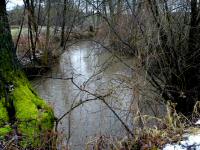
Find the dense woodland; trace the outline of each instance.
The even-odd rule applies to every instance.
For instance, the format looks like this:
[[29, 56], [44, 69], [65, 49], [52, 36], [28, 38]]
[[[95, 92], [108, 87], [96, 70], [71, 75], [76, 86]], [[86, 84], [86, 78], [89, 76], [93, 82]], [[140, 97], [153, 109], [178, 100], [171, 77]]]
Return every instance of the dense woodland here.
[[[6, 10], [7, 0], [1, 0], [0, 3], [0, 138], [0, 148], [17, 149], [23, 148], [32, 149], [59, 149], [59, 132], [57, 128], [60, 121], [70, 113], [63, 112], [63, 116], [59, 118], [54, 115], [52, 107], [48, 104], [36, 93], [29, 80], [42, 77], [58, 63], [60, 57], [70, 46], [82, 41], [90, 41], [102, 47], [125, 66], [132, 70], [132, 78], [120, 77], [123, 81], [128, 80], [129, 87], [133, 92], [133, 101], [129, 107], [137, 109], [128, 113], [134, 113], [138, 120], [139, 127], [138, 131], [143, 131], [139, 135], [121, 118], [117, 112], [105, 98], [113, 92], [107, 91], [108, 95], [102, 95], [97, 92], [90, 92], [81, 85], [76, 85], [73, 75], [64, 80], [69, 80], [81, 91], [89, 94], [100, 101], [107, 106], [120, 122], [127, 132], [128, 139], [122, 142], [120, 146], [115, 143], [105, 144], [105, 141], [97, 142], [93, 149], [159, 149], [170, 140], [162, 140], [161, 131], [165, 130], [169, 138], [175, 137], [179, 132], [183, 133], [185, 129], [192, 125], [199, 118], [200, 80], [200, 0], [24, 0], [24, 6], [16, 6], [10, 10]], [[153, 102], [164, 104], [164, 117], [155, 115], [154, 117], [158, 117], [162, 123], [156, 123], [158, 132], [154, 133], [151, 129], [146, 129], [139, 105], [146, 100], [145, 95], [153, 95]], [[133, 61], [132, 65], [126, 63], [123, 59], [125, 57], [130, 57]], [[81, 101], [71, 108], [70, 112], [81, 105], [86, 101]], [[151, 146], [148, 145], [149, 141], [151, 141]], [[36, 137], [33, 135], [41, 135]]]

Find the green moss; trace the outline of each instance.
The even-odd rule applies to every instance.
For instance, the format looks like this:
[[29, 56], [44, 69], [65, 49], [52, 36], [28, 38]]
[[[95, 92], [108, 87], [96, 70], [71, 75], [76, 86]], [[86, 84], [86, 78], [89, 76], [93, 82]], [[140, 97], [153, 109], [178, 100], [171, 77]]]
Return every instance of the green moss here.
[[42, 138], [40, 138], [40, 135], [45, 131], [41, 131], [39, 128], [38, 124], [39, 124], [38, 120], [34, 120], [30, 121], [24, 121], [22, 122], [18, 125], [19, 133], [20, 131], [25, 138], [23, 138], [21, 142], [21, 146], [25, 147], [24, 148], [32, 146], [30, 147], [36, 147], [40, 146], [42, 141], [41, 142]]
[[[22, 143], [25, 147], [28, 145], [32, 147], [39, 145], [42, 140], [42, 136], [39, 136], [43, 134], [48, 130], [52, 130], [54, 121], [53, 119], [54, 117], [52, 109], [40, 98], [33, 91], [27, 79], [24, 75], [16, 61], [15, 55], [12, 50], [14, 46], [12, 39], [11, 34], [7, 26], [7, 21], [6, 17], [2, 17], [4, 18], [0, 20], [0, 27], [1, 31], [0, 38], [0, 42], [1, 46], [0, 51], [0, 78], [1, 82], [0, 89], [0, 96], [4, 96], [8, 94], [9, 99], [8, 102], [10, 104], [4, 104], [5, 99], [0, 101], [0, 124], [3, 128], [0, 128], [0, 136], [8, 133], [12, 129], [8, 126], [4, 126], [10, 121], [11, 117], [15, 117], [16, 121], [15, 123], [18, 127], [18, 132], [22, 133], [23, 140], [22, 138]], [[9, 90], [5, 95], [5, 88], [4, 84], [8, 83], [12, 82], [14, 85], [14, 90], [11, 94]], [[13, 110], [13, 113], [8, 113], [7, 110]], [[8, 115], [12, 115], [9, 119]], [[6, 14], [1, 14], [4, 15]]]
[[9, 123], [9, 119], [7, 111], [3, 103], [4, 103], [5, 99], [4, 98], [0, 100], [0, 126], [1, 126], [5, 125], [8, 121]]
[[53, 128], [54, 118], [53, 120], [54, 116], [52, 109], [40, 98], [34, 93], [29, 84], [25, 84], [27, 82], [18, 80], [19, 81], [15, 82], [16, 86], [15, 90], [13, 92], [13, 102], [16, 113], [16, 119], [20, 122], [18, 126], [19, 131], [26, 137], [25, 140], [22, 141], [22, 145], [25, 147], [31, 143], [32, 146], [39, 146], [42, 138], [39, 136], [46, 133], [45, 132], [52, 129]]
[[33, 94], [30, 94], [30, 91], [28, 87], [26, 86], [20, 86], [15, 89], [13, 94], [14, 98], [14, 105], [16, 113], [16, 118], [22, 120], [20, 121], [25, 120], [32, 120], [37, 118], [38, 114], [38, 110], [36, 106], [32, 101], [32, 98]]
[[53, 113], [49, 111], [50, 112], [40, 112], [39, 119], [42, 126], [41, 127], [42, 130], [46, 131], [53, 128], [53, 124], [52, 123], [54, 120]]
[[[42, 141], [42, 138], [38, 135], [45, 134], [47, 130], [51, 130], [53, 129], [54, 119], [53, 120], [54, 116], [52, 109], [47, 105], [43, 99], [39, 98], [39, 97], [34, 91], [31, 86], [29, 82], [22, 71], [19, 69], [13, 69], [11, 62], [12, 61], [7, 61], [11, 57], [11, 53], [7, 53], [2, 50], [0, 53], [0, 73], [3, 78], [6, 82], [12, 82], [14, 85], [14, 90], [9, 96], [9, 102], [13, 102], [15, 113], [15, 117], [17, 120], [18, 129], [19, 131], [23, 136], [24, 137], [21, 144], [25, 147], [27, 146], [36, 147], [40, 145]], [[1, 99], [3, 100], [0, 100], [0, 127], [5, 125], [9, 122], [9, 118], [7, 110], [5, 106], [5, 99]], [[2, 127], [4, 128], [0, 128], [0, 137], [5, 135], [9, 131], [7, 127], [6, 128]], [[9, 106], [11, 105], [6, 105]]]
[[[29, 82], [25, 76], [21, 71], [9, 71], [9, 72], [5, 74], [7, 75], [6, 80], [8, 82], [12, 82], [14, 85], [14, 90], [9, 96], [9, 102], [13, 102], [13, 109], [15, 110], [15, 117], [17, 121], [16, 123], [18, 127], [18, 132], [22, 134], [24, 138], [23, 138], [21, 142], [21, 146], [26, 147], [37, 147], [41, 145], [43, 141], [44, 134], [48, 131], [53, 129], [54, 121], [54, 115], [52, 109], [46, 103], [46, 102], [37, 95], [32, 88]], [[12, 107], [12, 106], [8, 105], [5, 105], [5, 100], [4, 98], [0, 100], [0, 127], [6, 125], [10, 121], [6, 107], [7, 106], [8, 106]], [[4, 136], [11, 131], [11, 127], [2, 127], [4, 128], [0, 128], [0, 137]]]
[[8, 125], [5, 126], [1, 128], [0, 129], [0, 138], [4, 138], [4, 136], [5, 136], [12, 131], [11, 127]]

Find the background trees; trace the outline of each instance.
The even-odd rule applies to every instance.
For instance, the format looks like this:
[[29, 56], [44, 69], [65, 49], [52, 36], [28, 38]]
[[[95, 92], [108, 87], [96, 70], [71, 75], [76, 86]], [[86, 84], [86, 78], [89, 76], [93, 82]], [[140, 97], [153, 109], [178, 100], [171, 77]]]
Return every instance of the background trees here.
[[[81, 40], [93, 41], [97, 47], [100, 45], [117, 59], [130, 69], [132, 74], [129, 76], [120, 74], [119, 83], [125, 82], [132, 93], [128, 95], [135, 97], [130, 105], [131, 112], [133, 107], [137, 108], [136, 114], [142, 119], [139, 104], [147, 100], [146, 95], [151, 95], [153, 100], [170, 104], [176, 108], [175, 112], [181, 113], [187, 116], [191, 116], [194, 108], [199, 101], [199, 40], [199, 12], [199, 0], [193, 0], [189, 1], [184, 0], [99, 0], [24, 0], [24, 7], [16, 7], [8, 13], [12, 31], [19, 28], [21, 32], [12, 32], [16, 47], [13, 46], [5, 11], [5, 4], [2, 4], [2, 26], [2, 42], [0, 54], [1, 74], [2, 86], [1, 91], [3, 99], [7, 99], [8, 93], [3, 85], [16, 87], [10, 107], [4, 106], [7, 112], [9, 112], [8, 117], [11, 121], [13, 117], [21, 121], [23, 115], [17, 115], [20, 109], [18, 104], [12, 104], [12, 102], [19, 102], [19, 104], [27, 100], [34, 112], [34, 119], [38, 124], [43, 125], [43, 121], [37, 118], [41, 107], [50, 117], [52, 111], [44, 104], [34, 102], [39, 99], [32, 89], [22, 72], [18, 64], [19, 61], [23, 67], [31, 68], [31, 71], [38, 67], [39, 72], [43, 72], [39, 68], [50, 68], [54, 60], [67, 49], [67, 47]], [[131, 57], [134, 62], [130, 65], [124, 61], [125, 56]], [[81, 87], [77, 86], [80, 91], [84, 91], [85, 81]], [[24, 124], [20, 124], [21, 131], [30, 132], [23, 128]], [[47, 118], [41, 118], [50, 122], [52, 117]], [[28, 98], [24, 98], [25, 93], [28, 93]], [[143, 119], [139, 125], [143, 127]], [[131, 130], [127, 127], [129, 132], [133, 135]], [[80, 101], [77, 106], [83, 103]], [[31, 125], [35, 124], [35, 122], [31, 122]], [[122, 124], [127, 125], [121, 120]], [[29, 117], [33, 117], [29, 113]], [[25, 63], [21, 60], [24, 59]], [[149, 88], [147, 92], [146, 88]]]
[[[180, 7], [175, 12], [169, 9], [169, 4], [167, 1], [159, 2], [155, 0], [149, 0], [148, 4], [158, 33], [158, 40], [159, 44], [155, 47], [153, 46], [156, 51], [158, 55], [158, 60], [154, 61], [156, 70], [155, 72], [150, 69], [148, 70], [151, 80], [156, 87], [161, 92], [163, 97], [166, 101], [170, 100], [177, 104], [176, 108], [178, 112], [181, 112], [186, 115], [191, 114], [193, 110], [194, 105], [199, 99], [198, 93], [199, 89], [199, 67], [198, 48], [199, 46], [197, 42], [198, 40], [199, 30], [198, 23], [193, 20], [198, 20], [198, 16], [194, 15], [198, 13], [198, 4], [196, 0], [190, 2], [192, 3], [182, 2], [175, 2]], [[193, 32], [195, 29], [195, 35]]]
[[[50, 41], [56, 38], [60, 41], [59, 45], [65, 49], [66, 42], [74, 38], [87, 37], [81, 34], [90, 28], [94, 28], [96, 36], [95, 40], [105, 45], [109, 43], [109, 47], [114, 51], [122, 52], [120, 54], [131, 54], [140, 59], [142, 67], [148, 74], [149, 81], [156, 89], [158, 93], [162, 95], [164, 101], [172, 100], [170, 101], [177, 103], [177, 111], [187, 114], [192, 111], [194, 104], [199, 100], [199, 59], [198, 55], [199, 51], [199, 2], [196, 0], [187, 1], [159, 0], [99, 0], [78, 0], [34, 1], [25, 0], [25, 6], [29, 12], [26, 24], [29, 29], [30, 44], [32, 57], [36, 60], [35, 52], [38, 48], [37, 45], [39, 37], [39, 28], [46, 27], [45, 61], [47, 65], [48, 54], [52, 51], [49, 45]], [[17, 7], [9, 13], [11, 24], [15, 25], [19, 24], [20, 20], [12, 19], [14, 14], [22, 13], [22, 7]]]

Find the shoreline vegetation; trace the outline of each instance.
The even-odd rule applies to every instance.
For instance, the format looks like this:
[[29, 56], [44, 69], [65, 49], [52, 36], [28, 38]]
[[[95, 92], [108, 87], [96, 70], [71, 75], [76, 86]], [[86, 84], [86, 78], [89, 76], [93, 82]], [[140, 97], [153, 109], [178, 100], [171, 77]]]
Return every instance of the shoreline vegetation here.
[[[41, 32], [38, 38], [38, 45], [36, 48], [36, 58], [37, 58], [36, 62], [33, 62], [33, 57], [29, 56], [31, 55], [27, 44], [28, 42], [28, 28], [26, 27], [22, 28], [22, 30], [20, 33], [20, 27], [18, 26], [11, 26], [11, 32], [15, 45], [17, 41], [18, 41], [17, 45], [18, 49], [17, 53], [18, 59], [24, 71], [28, 77], [29, 79], [33, 79], [35, 77], [41, 76], [51, 69], [52, 66], [57, 63], [60, 56], [64, 52], [63, 48], [59, 46], [59, 42], [60, 40], [58, 36], [58, 33], [52, 37], [51, 45], [49, 45], [49, 50], [50, 48], [51, 53], [48, 59], [49, 59], [48, 62], [50, 63], [46, 64], [44, 62], [45, 45], [44, 36], [45, 36], [43, 32], [45, 31], [45, 27], [40, 27]], [[74, 43], [76, 43], [82, 40], [89, 40], [94, 37], [97, 31], [90, 31], [89, 29], [82, 32], [72, 33], [71, 32], [68, 36], [68, 42], [64, 43], [66, 44], [66, 48]], [[53, 33], [53, 29], [52, 27], [52, 31]]]
[[[166, 114], [165, 118], [155, 118], [149, 115], [149, 119], [148, 118], [148, 116], [137, 116], [142, 118], [142, 121], [146, 117], [147, 119], [148, 120], [154, 120], [155, 119], [158, 123], [159, 124], [157, 128], [151, 127], [145, 127], [144, 129], [138, 128], [137, 127], [134, 131], [134, 138], [126, 137], [120, 140], [120, 138], [116, 141], [112, 139], [114, 137], [106, 137], [102, 136], [96, 138], [99, 139], [95, 142], [90, 142], [86, 145], [86, 149], [90, 147], [90, 145], [100, 147], [98, 148], [103, 149], [103, 147], [107, 147], [108, 150], [112, 147], [116, 147], [116, 150], [126, 149], [137, 150], [146, 149], [155, 150], [165, 148], [169, 147], [167, 146], [176, 147], [175, 143], [178, 143], [183, 140], [185, 136], [184, 137], [185, 134], [190, 135], [198, 135], [199, 131], [199, 127], [194, 123], [197, 118], [198, 115], [194, 113], [194, 117], [195, 116], [192, 123], [183, 116], [179, 116], [176, 112], [172, 112], [170, 111]], [[36, 78], [41, 77], [48, 71], [49, 71], [54, 64], [55, 63], [56, 64], [60, 56], [63, 53], [61, 49], [59, 54], [53, 54], [53, 59], [55, 59], [53, 62], [52, 66], [32, 66], [28, 63], [23, 66], [27, 66], [26, 71], [25, 71], [28, 76], [33, 74], [33, 78], [30, 77], [30, 79]], [[45, 136], [50, 135], [52, 139], [54, 139], [52, 146], [51, 144], [51, 149], [56, 149], [55, 145], [59, 143], [59, 138], [56, 136], [59, 136], [59, 133], [53, 133], [47, 132]], [[9, 126], [6, 126], [5, 129], [2, 129], [2, 134], [6, 134], [5, 135], [11, 131]], [[91, 40], [92, 42], [91, 38], [95, 38], [94, 34], [93, 36], [89, 36], [89, 39], [84, 37], [85, 38], [78, 38], [77, 42], [84, 40]], [[40, 62], [43, 57], [43, 52], [39, 52], [41, 53], [37, 56]], [[170, 104], [168, 107], [169, 110], [173, 110], [172, 106]], [[113, 142], [108, 144], [106, 140], [113, 140]], [[13, 144], [9, 145], [14, 147], [16, 146]], [[195, 147], [195, 144], [191, 145], [189, 145]], [[70, 41], [69, 40], [69, 45], [71, 45]], [[178, 144], [180, 147], [182, 146]], [[65, 147], [63, 144], [63, 148]], [[74, 42], [74, 40], [71, 41]], [[45, 69], [44, 71], [42, 70]]]

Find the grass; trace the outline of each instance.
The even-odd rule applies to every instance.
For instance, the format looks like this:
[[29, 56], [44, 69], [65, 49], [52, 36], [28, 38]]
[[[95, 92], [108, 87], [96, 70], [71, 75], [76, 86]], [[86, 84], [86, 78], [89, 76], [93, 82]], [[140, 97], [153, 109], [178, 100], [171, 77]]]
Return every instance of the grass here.
[[[20, 27], [18, 28], [14, 27], [16, 28], [11, 28], [11, 33], [14, 39], [15, 38], [18, 36], [18, 35], [20, 31]], [[23, 27], [22, 31], [22, 35], [27, 35], [28, 33], [28, 28], [24, 27]]]
[[116, 139], [115, 137], [101, 136], [97, 137], [93, 137], [86, 145], [86, 150], [88, 150], [95, 147], [95, 149], [102, 149], [123, 150], [157, 150], [161, 149], [167, 144], [173, 144], [178, 143], [184, 139], [184, 135], [195, 135], [200, 133], [200, 130], [198, 126], [192, 125], [192, 123], [187, 121], [189, 120], [181, 114], [177, 114], [176, 111], [172, 112], [173, 111], [170, 111], [174, 109], [172, 105], [168, 103], [167, 108], [167, 113], [165, 117], [161, 118], [157, 118], [150, 116], [144, 115], [146, 116], [139, 116], [136, 118], [142, 117], [144, 121], [145, 122], [146, 122], [152, 119], [157, 121], [157, 126], [151, 127], [144, 126], [143, 128], [137, 126], [134, 130], [134, 138], [125, 137], [122, 139]]

